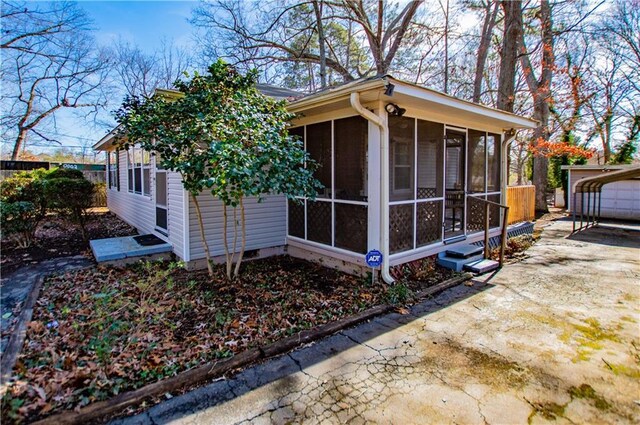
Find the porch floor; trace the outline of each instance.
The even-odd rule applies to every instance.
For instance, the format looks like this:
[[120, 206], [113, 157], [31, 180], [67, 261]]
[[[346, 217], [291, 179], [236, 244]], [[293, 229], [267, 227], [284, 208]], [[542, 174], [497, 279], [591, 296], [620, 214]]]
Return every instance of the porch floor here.
[[103, 262], [120, 260], [163, 253], [167, 253], [172, 251], [172, 246], [166, 242], [159, 244], [147, 246], [143, 246], [134, 239], [134, 236], [100, 239], [91, 240], [90, 244], [94, 257], [98, 263]]

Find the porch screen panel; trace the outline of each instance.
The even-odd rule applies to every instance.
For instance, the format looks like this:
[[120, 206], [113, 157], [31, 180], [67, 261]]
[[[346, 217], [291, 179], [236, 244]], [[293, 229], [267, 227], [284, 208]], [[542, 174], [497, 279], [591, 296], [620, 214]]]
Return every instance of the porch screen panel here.
[[500, 177], [501, 171], [500, 162], [501, 140], [501, 136], [497, 134], [493, 134], [489, 133], [487, 137], [487, 192], [494, 192], [500, 191]]
[[[501, 226], [500, 216], [501, 208], [491, 204], [489, 208], [490, 212], [490, 228], [495, 228]], [[495, 194], [493, 195], [488, 195], [487, 198], [488, 200], [496, 203], [500, 203], [500, 194]]]
[[305, 201], [303, 200], [293, 201], [295, 200], [288, 200], [288, 234], [295, 237], [304, 238], [305, 236], [305, 230], [304, 226], [305, 220]]
[[332, 206], [331, 202], [317, 201], [307, 201], [307, 239], [313, 241], [327, 245], [332, 245]]
[[485, 193], [485, 160], [486, 152], [485, 145], [486, 133], [470, 129], [468, 132], [468, 149], [467, 172], [468, 177], [467, 190], [470, 193]]
[[313, 175], [323, 184], [324, 188], [319, 190], [317, 198], [331, 198], [332, 177], [331, 160], [332, 151], [331, 146], [331, 122], [325, 122], [317, 124], [308, 125], [306, 135], [306, 148], [311, 158], [318, 163], [318, 168]]
[[335, 203], [335, 246], [347, 250], [364, 254], [367, 250], [367, 206], [363, 205], [359, 205]]
[[389, 137], [390, 149], [389, 168], [390, 201], [410, 200], [414, 199], [414, 157], [415, 135], [415, 119], [406, 117], [389, 116]]
[[474, 196], [467, 196], [467, 233], [471, 233], [480, 231], [484, 230], [485, 218], [484, 216], [485, 212], [485, 204], [479, 199], [484, 199], [484, 195], [478, 197]]
[[303, 143], [304, 143], [304, 127], [302, 126], [303, 127], [298, 127], [289, 129], [288, 132], [290, 136], [294, 136], [297, 140]]
[[413, 234], [414, 226], [413, 213], [414, 203], [409, 204], [395, 205], [389, 206], [389, 211], [390, 253], [394, 253], [413, 249]]
[[417, 202], [416, 239], [416, 243], [417, 247], [421, 247], [440, 241], [442, 237], [442, 201], [431, 201], [427, 202]]
[[417, 198], [422, 199], [442, 197], [443, 159], [443, 143], [444, 125], [442, 124], [421, 120], [417, 120]]
[[368, 127], [367, 121], [359, 116], [334, 121], [335, 179], [335, 199], [359, 201], [366, 201], [366, 194], [367, 184], [366, 180], [367, 170], [367, 149]]

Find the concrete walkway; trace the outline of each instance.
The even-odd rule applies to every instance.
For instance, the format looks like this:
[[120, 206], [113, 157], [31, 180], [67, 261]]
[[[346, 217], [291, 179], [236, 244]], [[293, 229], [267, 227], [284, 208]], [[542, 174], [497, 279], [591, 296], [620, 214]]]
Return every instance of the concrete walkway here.
[[82, 255], [76, 256], [64, 257], [47, 260], [37, 264], [25, 266], [8, 275], [3, 275], [0, 281], [1, 294], [0, 299], [0, 309], [2, 313], [0, 325], [2, 332], [2, 337], [0, 341], [0, 354], [4, 352], [11, 333], [21, 312], [21, 306], [29, 294], [39, 276], [60, 273], [89, 266], [94, 263]]
[[569, 237], [572, 222], [560, 221], [549, 226], [523, 262], [507, 266], [486, 283], [476, 279], [473, 286], [459, 286], [413, 308], [410, 315], [388, 315], [247, 370], [228, 380], [222, 380], [166, 401], [137, 416], [113, 423], [256, 424], [315, 423], [349, 423], [416, 424], [437, 423], [490, 424], [545, 423], [640, 423], [640, 233], [621, 229], [597, 228]]

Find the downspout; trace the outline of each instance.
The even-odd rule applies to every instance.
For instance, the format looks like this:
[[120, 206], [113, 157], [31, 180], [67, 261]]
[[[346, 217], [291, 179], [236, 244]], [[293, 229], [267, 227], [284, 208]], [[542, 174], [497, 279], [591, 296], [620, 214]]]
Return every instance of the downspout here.
[[507, 168], [508, 161], [507, 160], [507, 154], [506, 156], [508, 146], [512, 143], [516, 136], [516, 131], [513, 129], [511, 129], [507, 132], [505, 132], [506, 138], [502, 143], [501, 150], [501, 170], [502, 180], [501, 189], [504, 199], [503, 201], [506, 202], [507, 187], [508, 185], [509, 171]]
[[382, 208], [381, 221], [382, 251], [383, 257], [383, 261], [381, 269], [381, 275], [384, 281], [388, 284], [393, 284], [394, 280], [389, 271], [389, 207], [389, 193], [388, 174], [389, 152], [388, 129], [387, 120], [364, 108], [360, 102], [360, 95], [357, 91], [350, 94], [350, 104], [361, 116], [379, 127], [381, 140], [381, 192], [380, 203]]

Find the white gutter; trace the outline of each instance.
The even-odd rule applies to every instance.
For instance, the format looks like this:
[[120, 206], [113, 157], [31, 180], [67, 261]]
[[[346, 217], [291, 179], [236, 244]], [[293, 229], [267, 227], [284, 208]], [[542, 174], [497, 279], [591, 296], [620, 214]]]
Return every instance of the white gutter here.
[[389, 150], [388, 129], [387, 120], [364, 108], [360, 102], [360, 96], [359, 92], [352, 92], [350, 95], [350, 104], [360, 115], [380, 128], [381, 146], [381, 191], [380, 204], [382, 209], [381, 222], [381, 248], [383, 256], [383, 261], [381, 271], [382, 278], [388, 284], [393, 284], [394, 280], [389, 273], [389, 195], [389, 190], [388, 177], [389, 169], [388, 165], [389, 161]]
[[507, 155], [507, 149], [510, 144], [515, 140], [516, 135], [516, 131], [513, 129], [510, 130], [514, 133], [510, 136], [505, 137], [505, 139], [502, 143], [501, 152], [501, 162], [502, 184], [502, 193], [504, 198], [503, 202], [507, 203], [506, 202], [506, 198], [508, 183], [509, 175]]

